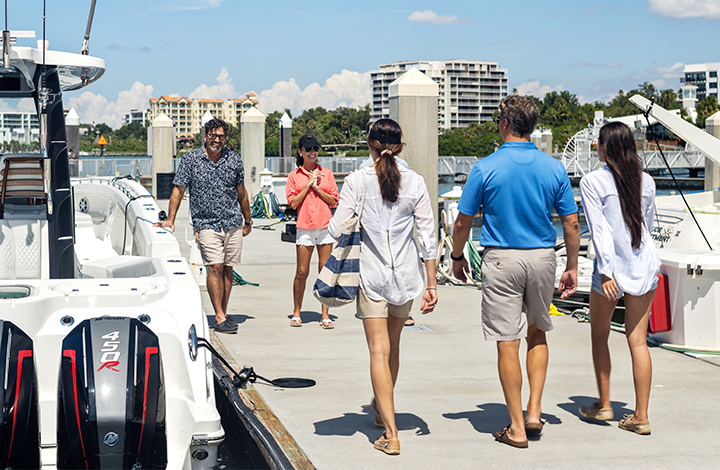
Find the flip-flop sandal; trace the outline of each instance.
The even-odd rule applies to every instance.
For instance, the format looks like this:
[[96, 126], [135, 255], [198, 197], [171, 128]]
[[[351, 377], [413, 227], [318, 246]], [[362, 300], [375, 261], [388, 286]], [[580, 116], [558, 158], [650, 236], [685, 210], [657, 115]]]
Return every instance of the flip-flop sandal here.
[[333, 329], [334, 327], [333, 321], [328, 318], [329, 319], [322, 319], [320, 325], [323, 329]]
[[510, 438], [508, 431], [511, 425], [508, 425], [502, 430], [496, 432], [494, 436], [496, 440], [502, 443], [518, 448], [528, 448], [528, 443], [527, 439], [523, 441], [515, 441]]
[[414, 326], [415, 324], [415, 322], [412, 316], [408, 316], [404, 324], [404, 326]]
[[527, 434], [537, 435], [542, 433], [542, 430], [545, 423], [546, 422], [542, 420], [541, 419], [539, 423], [529, 423], [525, 422], [525, 430]]
[[292, 317], [290, 324], [291, 327], [300, 327], [302, 326], [302, 322], [300, 317]]

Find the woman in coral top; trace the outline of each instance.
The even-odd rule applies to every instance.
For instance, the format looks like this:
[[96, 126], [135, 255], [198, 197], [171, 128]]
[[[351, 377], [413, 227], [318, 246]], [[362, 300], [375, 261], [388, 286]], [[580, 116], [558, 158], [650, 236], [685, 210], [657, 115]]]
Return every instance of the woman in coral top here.
[[[332, 217], [331, 208], [338, 204], [338, 190], [332, 171], [317, 164], [319, 144], [314, 136], [307, 134], [299, 138], [296, 156], [297, 169], [287, 174], [286, 195], [289, 206], [298, 211], [296, 243], [297, 262], [296, 273], [293, 283], [294, 310], [290, 325], [296, 327], [302, 326], [301, 309], [313, 249], [317, 246], [318, 256], [318, 271], [322, 268], [331, 253], [334, 240], [328, 233], [327, 226]], [[326, 329], [331, 329], [335, 326], [329, 317], [328, 308], [323, 304], [321, 326]]]

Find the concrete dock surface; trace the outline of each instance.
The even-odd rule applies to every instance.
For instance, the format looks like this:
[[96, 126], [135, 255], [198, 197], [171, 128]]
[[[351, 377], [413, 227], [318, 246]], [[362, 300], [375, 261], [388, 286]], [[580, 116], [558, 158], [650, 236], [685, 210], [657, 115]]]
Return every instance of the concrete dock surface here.
[[[652, 435], [642, 436], [617, 428], [617, 421], [634, 410], [634, 396], [629, 352], [622, 332], [612, 332], [609, 341], [613, 364], [610, 389], [616, 419], [606, 423], [590, 422], [580, 417], [578, 407], [591, 405], [597, 396], [590, 346], [590, 325], [569, 316], [553, 316], [554, 330], [548, 333], [550, 360], [543, 400], [543, 419], [547, 421], [541, 437], [530, 441], [529, 449], [516, 449], [495, 441], [492, 434], [510, 423], [497, 373], [495, 343], [483, 340], [480, 313], [481, 292], [475, 288], [439, 286], [437, 310], [429, 315], [420, 315], [418, 300], [412, 309], [418, 326], [404, 330], [401, 341], [401, 366], [395, 394], [397, 424], [400, 431], [401, 455], [392, 457], [374, 449], [372, 444], [383, 432], [375, 427], [369, 405], [372, 395], [369, 373], [369, 358], [361, 321], [354, 318], [355, 304], [329, 311], [336, 327], [331, 330], [320, 329], [320, 305], [312, 296], [313, 275], [308, 281], [302, 315], [303, 327], [289, 327], [292, 310], [292, 282], [295, 270], [295, 245], [280, 241], [283, 223], [261, 230], [274, 222], [257, 218], [252, 232], [244, 241], [242, 263], [235, 272], [260, 286], [235, 286], [230, 299], [229, 314], [240, 324], [237, 335], [217, 335], [238, 364], [252, 366], [259, 375], [269, 378], [296, 377], [315, 379], [316, 387], [301, 389], [281, 389], [258, 382], [254, 386], [318, 470], [348, 469], [537, 468], [543, 469], [606, 468], [698, 469], [720, 468], [720, 428], [715, 421], [720, 402], [720, 369], [717, 357], [704, 360], [652, 346], [653, 378], [649, 415]], [[176, 235], [183, 241], [188, 203], [184, 200], [177, 221]], [[203, 292], [205, 313], [213, 312], [207, 293]], [[525, 379], [522, 399], [527, 400], [529, 391]], [[318, 264], [314, 255], [310, 272], [314, 272]]]

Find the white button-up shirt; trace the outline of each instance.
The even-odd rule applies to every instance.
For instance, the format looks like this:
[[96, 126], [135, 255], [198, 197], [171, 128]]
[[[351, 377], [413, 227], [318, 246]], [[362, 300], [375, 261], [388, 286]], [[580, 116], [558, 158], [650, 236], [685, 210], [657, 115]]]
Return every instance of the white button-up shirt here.
[[641, 203], [643, 220], [641, 244], [638, 249], [632, 248], [630, 231], [624, 221], [614, 178], [608, 167], [605, 166], [584, 176], [580, 183], [582, 201], [596, 254], [597, 266], [601, 274], [614, 278], [618, 286], [622, 291], [632, 295], [642, 295], [649, 291], [659, 270], [660, 262], [656, 248], [650, 236], [655, 210], [654, 202], [655, 196], [655, 184], [651, 176], [643, 172]]
[[366, 172], [367, 183], [364, 208], [361, 214], [360, 286], [370, 299], [383, 300], [394, 305], [401, 305], [417, 297], [424, 289], [424, 267], [418, 255], [418, 249], [413, 236], [413, 227], [416, 226], [424, 260], [436, 259], [437, 249], [433, 212], [426, 185], [421, 176], [411, 170], [398, 166], [401, 176], [401, 186], [396, 203], [392, 203], [382, 200], [376, 168], [355, 171], [345, 179], [336, 211], [328, 226], [329, 234], [337, 240], [340, 236], [343, 223], [355, 214], [359, 207], [364, 185], [362, 171]]

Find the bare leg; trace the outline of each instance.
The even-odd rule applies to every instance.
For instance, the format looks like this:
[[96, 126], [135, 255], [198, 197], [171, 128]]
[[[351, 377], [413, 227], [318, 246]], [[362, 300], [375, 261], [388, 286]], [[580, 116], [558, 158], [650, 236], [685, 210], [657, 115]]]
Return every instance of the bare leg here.
[[227, 313], [227, 309], [230, 295], [232, 290], [233, 282], [233, 266], [224, 266], [223, 269], [224, 292], [223, 301], [223, 311]]
[[223, 264], [215, 264], [207, 266], [207, 288], [211, 303], [214, 309], [216, 322], [219, 324], [226, 320], [226, 312], [224, 307], [227, 303], [225, 298], [224, 268]]
[[[330, 255], [332, 251], [332, 244], [323, 244], [321, 245], [317, 245], [318, 259], [318, 272], [320, 272], [325, 264]], [[324, 305], [322, 305], [321, 315], [323, 319], [329, 319], [329, 309]], [[332, 325], [331, 321], [328, 325]]]
[[638, 421], [648, 421], [648, 413], [647, 415], [652, 376], [652, 363], [647, 344], [646, 334], [650, 309], [655, 292], [654, 290], [642, 296], [625, 295], [626, 314], [625, 318], [626, 336], [632, 359], [633, 375], [636, 399], [635, 410], [635, 416]]
[[545, 332], [541, 330], [534, 324], [528, 326], [528, 335], [526, 338], [528, 349], [526, 363], [529, 386], [530, 386], [530, 395], [527, 406], [526, 421], [529, 423], [540, 423], [542, 410], [541, 400], [547, 373], [549, 352]]
[[363, 323], [370, 355], [370, 365], [371, 379], [375, 397], [385, 428], [385, 435], [387, 439], [398, 439], [398, 433], [395, 421], [394, 406], [394, 385], [397, 379], [399, 368], [399, 346], [400, 336], [404, 323], [405, 318], [400, 318], [390, 315], [389, 318], [376, 318], [364, 319]]
[[617, 301], [610, 300], [606, 297], [591, 289], [590, 298], [590, 312], [592, 355], [599, 395], [600, 408], [611, 408], [610, 393], [610, 383], [611, 361], [608, 344], [608, 340], [610, 331], [610, 323]]
[[519, 357], [519, 348], [520, 340], [515, 340], [511, 341], [497, 341], [498, 359], [498, 370], [501, 383], [511, 421], [510, 429], [508, 433], [512, 440], [517, 441], [524, 441], [527, 439], [524, 426], [523, 417], [523, 410], [521, 393], [522, 383], [522, 372]]
[[293, 316], [299, 319], [303, 300], [307, 277], [308, 277], [310, 261], [314, 247], [312, 246], [296, 245], [297, 260], [296, 273], [293, 283], [293, 295], [294, 305]]

